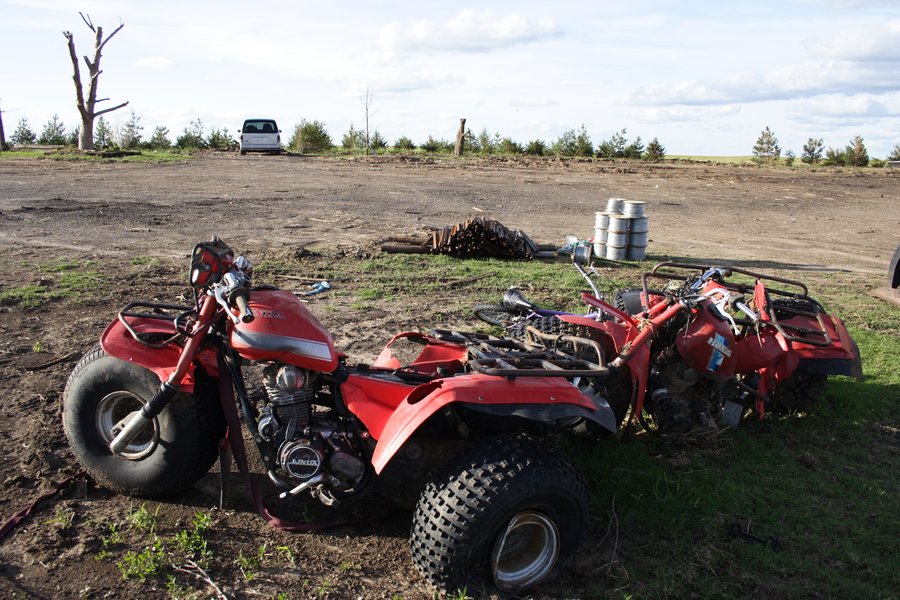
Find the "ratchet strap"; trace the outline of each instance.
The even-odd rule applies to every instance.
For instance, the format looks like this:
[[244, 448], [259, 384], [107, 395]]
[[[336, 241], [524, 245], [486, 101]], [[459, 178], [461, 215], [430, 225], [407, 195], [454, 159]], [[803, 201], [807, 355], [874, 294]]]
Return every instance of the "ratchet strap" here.
[[39, 496], [29, 505], [18, 512], [5, 522], [0, 529], [0, 540], [4, 539], [19, 523], [29, 517], [38, 504], [53, 497], [60, 492], [67, 488], [75, 481], [86, 476], [86, 472], [83, 470], [53, 485], [50, 490]]
[[232, 453], [235, 461], [247, 487], [250, 498], [258, 514], [272, 526], [281, 530], [293, 532], [306, 532], [346, 525], [352, 523], [345, 521], [293, 522], [281, 518], [271, 513], [263, 501], [262, 494], [251, 477], [239, 418], [234, 399], [233, 383], [230, 371], [220, 350], [218, 354], [219, 368], [219, 386], [221, 406], [227, 427], [225, 442]]

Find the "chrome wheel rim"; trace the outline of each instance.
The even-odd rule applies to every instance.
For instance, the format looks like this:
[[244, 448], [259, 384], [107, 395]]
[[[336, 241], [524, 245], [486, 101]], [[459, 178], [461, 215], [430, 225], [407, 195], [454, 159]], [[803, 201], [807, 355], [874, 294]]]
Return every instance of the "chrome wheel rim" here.
[[549, 576], [558, 559], [560, 546], [560, 536], [556, 524], [546, 515], [538, 511], [530, 510], [517, 513], [498, 536], [494, 544], [491, 559], [492, 574], [496, 586], [502, 591], [516, 591], [539, 583]]
[[[96, 426], [101, 439], [109, 446], [117, 433], [128, 421], [131, 415], [143, 408], [144, 402], [139, 396], [127, 391], [116, 391], [105, 396], [98, 405], [96, 416]], [[130, 460], [139, 460], [153, 453], [159, 443], [159, 429], [157, 419], [150, 421], [137, 435], [117, 456]]]

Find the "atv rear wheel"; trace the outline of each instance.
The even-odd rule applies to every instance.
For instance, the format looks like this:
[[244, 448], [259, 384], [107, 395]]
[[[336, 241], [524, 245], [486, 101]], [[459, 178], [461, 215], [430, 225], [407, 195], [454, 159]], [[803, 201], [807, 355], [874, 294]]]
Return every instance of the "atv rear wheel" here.
[[152, 498], [171, 496], [191, 486], [209, 470], [217, 455], [217, 444], [225, 431], [220, 409], [212, 396], [178, 394], [154, 420], [117, 456], [108, 447], [113, 438], [113, 428], [152, 397], [161, 382], [154, 373], [135, 364], [110, 356], [97, 346], [80, 360], [67, 381], [63, 402], [63, 424], [70, 445], [78, 460], [95, 480], [113, 490], [133, 496]]
[[474, 315], [479, 319], [491, 325], [503, 326], [517, 316], [515, 312], [512, 312], [509, 308], [502, 304], [496, 303], [486, 303], [476, 305], [473, 309]]
[[589, 520], [588, 492], [585, 480], [566, 457], [553, 447], [516, 437], [503, 437], [478, 441], [453, 461], [443, 476], [428, 484], [416, 507], [410, 541], [413, 560], [420, 572], [435, 586], [450, 593], [465, 589], [471, 594], [480, 594], [494, 587], [504, 592], [518, 592], [547, 581], [555, 575], [560, 565], [575, 553]]
[[771, 411], [778, 413], [787, 413], [800, 410], [805, 411], [810, 409], [814, 403], [822, 397], [827, 385], [827, 375], [796, 370], [787, 379], [776, 384], [774, 388], [770, 393], [768, 406]]

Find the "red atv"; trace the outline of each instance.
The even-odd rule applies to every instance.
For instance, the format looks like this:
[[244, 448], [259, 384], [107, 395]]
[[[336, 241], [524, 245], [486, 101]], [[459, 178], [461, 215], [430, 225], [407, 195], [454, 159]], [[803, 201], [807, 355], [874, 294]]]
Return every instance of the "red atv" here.
[[[631, 407], [632, 420], [648, 426], [643, 408], [648, 408], [655, 426], [661, 433], [678, 433], [737, 425], [749, 409], [761, 418], [767, 409], [786, 410], [805, 409], [824, 392], [827, 376], [837, 374], [862, 378], [859, 351], [840, 318], [829, 315], [800, 282], [732, 267], [661, 263], [642, 276], [642, 289], [617, 294], [614, 306], [598, 298], [599, 293], [581, 295], [593, 311], [585, 316], [539, 310], [525, 299], [510, 293], [509, 309], [529, 307], [528, 317], [508, 330], [533, 335], [564, 334], [559, 340], [586, 338], [595, 341], [609, 360], [610, 374], [592, 380], [593, 393], [605, 397], [620, 420]], [[662, 283], [663, 289], [651, 289], [650, 283]]]
[[[414, 563], [428, 580], [443, 590], [517, 592], [546, 581], [574, 554], [589, 522], [587, 484], [571, 462], [549, 442], [547, 437], [587, 426], [615, 433], [618, 421], [606, 401], [578, 382], [606, 376], [601, 347], [592, 340], [559, 341], [551, 336], [527, 342], [477, 335], [403, 333], [395, 337], [372, 365], [352, 364], [335, 349], [332, 337], [291, 291], [251, 286], [251, 264], [217, 239], [194, 247], [190, 273], [193, 307], [141, 302], [126, 305], [102, 335], [100, 344], [78, 363], [65, 386], [63, 415], [66, 434], [79, 461], [98, 482], [125, 494], [153, 499], [173, 495], [191, 486], [211, 468], [221, 448], [230, 447], [239, 466], [246, 470], [240, 418], [258, 449], [270, 480], [286, 499], [305, 491], [327, 505], [385, 495], [415, 509], [410, 541]], [[278, 525], [286, 525], [269, 515], [258, 494], [253, 495], [258, 510]], [[416, 348], [407, 360], [400, 347]], [[222, 472], [227, 475], [229, 463], [222, 454]]]

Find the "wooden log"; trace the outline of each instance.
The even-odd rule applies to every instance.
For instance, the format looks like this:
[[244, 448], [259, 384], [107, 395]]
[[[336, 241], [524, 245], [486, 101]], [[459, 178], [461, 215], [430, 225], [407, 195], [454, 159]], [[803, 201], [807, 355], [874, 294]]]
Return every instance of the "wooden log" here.
[[432, 250], [427, 246], [400, 244], [385, 244], [381, 246], [381, 251], [388, 253], [424, 254], [428, 254]]

